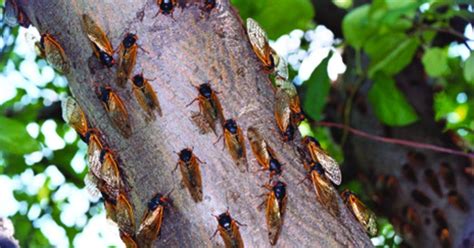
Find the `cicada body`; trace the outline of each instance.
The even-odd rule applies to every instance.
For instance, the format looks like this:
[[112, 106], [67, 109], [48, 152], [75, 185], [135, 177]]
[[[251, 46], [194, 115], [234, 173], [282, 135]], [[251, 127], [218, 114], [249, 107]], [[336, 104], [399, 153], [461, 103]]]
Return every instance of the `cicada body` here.
[[144, 76], [140, 74], [134, 76], [132, 80], [133, 84], [133, 91], [136, 98], [138, 102], [144, 111], [153, 119], [155, 119], [154, 111], [157, 111], [160, 116], [162, 116], [162, 111], [156, 94], [148, 80], [143, 77]]
[[452, 247], [450, 234], [448, 228], [441, 228], [437, 230], [437, 235], [440, 242], [440, 244], [442, 248], [447, 248]]
[[124, 243], [126, 248], [138, 248], [138, 246], [133, 236], [128, 234], [128, 233], [121, 231], [120, 232], [120, 237], [123, 242]]
[[265, 169], [269, 168], [270, 160], [273, 157], [275, 157], [275, 153], [264, 138], [262, 137], [256, 128], [252, 127], [251, 127], [247, 129], [247, 137], [249, 141], [252, 151], [258, 163], [261, 167]]
[[441, 186], [439, 182], [438, 178], [434, 171], [431, 169], [426, 169], [424, 172], [425, 177], [425, 181], [436, 194], [440, 197], [442, 197], [443, 193], [442, 192]]
[[120, 193], [117, 198], [117, 202], [115, 208], [115, 220], [121, 230], [129, 234], [129, 235], [133, 235], [135, 232], [135, 221], [132, 208], [128, 200], [124, 194]]
[[106, 86], [107, 87], [100, 86], [97, 90], [97, 94], [103, 105], [109, 117], [117, 130], [120, 131], [123, 136], [127, 138], [131, 136], [131, 127], [127, 110], [126, 110], [125, 106], [120, 98], [110, 87]]
[[128, 80], [135, 65], [136, 60], [137, 48], [138, 47], [137, 43], [138, 36], [129, 32], [125, 37], [121, 43], [119, 47], [118, 52], [119, 58], [118, 56], [117, 71], [116, 73], [117, 77], [117, 84], [121, 87], [125, 87], [126, 83]]
[[101, 163], [100, 170], [94, 173], [96, 176], [107, 184], [107, 186], [117, 191], [121, 188], [122, 184], [118, 165], [111, 150], [108, 148], [103, 148], [100, 155], [99, 159]]
[[166, 15], [172, 14], [174, 10], [174, 8], [177, 4], [177, 0], [157, 0], [157, 5], [159, 6], [160, 10], [157, 15], [160, 13], [162, 13]]
[[295, 86], [292, 82], [287, 81], [280, 78], [276, 78], [275, 81], [276, 86], [278, 87], [277, 91], [280, 90], [282, 91], [281, 94], [286, 93], [288, 96], [283, 99], [289, 99], [289, 107], [291, 111], [291, 120], [295, 126], [298, 126], [305, 118], [305, 117], [302, 111], [301, 106], [300, 99], [297, 90]]
[[[224, 124], [224, 141], [227, 148], [233, 160], [235, 161], [237, 165], [241, 165], [246, 164], [246, 150], [244, 138], [243, 133], [241, 129], [233, 119], [227, 119]], [[241, 170], [243, 173], [243, 166], [241, 166]]]
[[452, 191], [448, 192], [448, 201], [451, 205], [464, 212], [468, 212], [470, 208], [469, 203], [465, 200], [463, 196], [458, 193], [458, 192], [454, 190], [450, 190]]
[[266, 220], [268, 231], [269, 239], [271, 245], [276, 245], [283, 223], [283, 219], [285, 214], [286, 208], [287, 197], [286, 190], [286, 184], [277, 180], [270, 188], [271, 191], [268, 193], [266, 203]]
[[346, 205], [356, 218], [361, 224], [369, 235], [374, 236], [377, 234], [377, 230], [376, 217], [374, 213], [369, 209], [359, 200], [355, 194], [348, 190], [344, 190], [341, 194], [343, 200]]
[[336, 217], [339, 216], [339, 210], [337, 202], [337, 196], [331, 184], [327, 178], [326, 178], [324, 169], [320, 163], [316, 162], [313, 162], [308, 166], [305, 167], [309, 168], [309, 176], [311, 180], [318, 200], [321, 204], [327, 208], [332, 215]]
[[157, 193], [150, 201], [146, 212], [141, 221], [140, 227], [137, 232], [137, 240], [141, 247], [142, 246], [147, 247], [151, 246], [152, 242], [157, 238], [160, 233], [161, 228], [163, 221], [165, 207], [168, 206], [169, 199], [159, 193]]
[[216, 0], [204, 0], [204, 10], [209, 12], [216, 7]]
[[283, 137], [283, 141], [285, 142], [293, 140], [294, 136], [295, 128], [294, 124], [292, 121], [292, 115], [290, 105], [290, 97], [285, 91], [280, 88], [278, 88], [275, 94], [275, 98], [274, 113], [276, 122], [281, 134]]
[[455, 188], [456, 184], [456, 178], [453, 170], [449, 164], [444, 162], [442, 163], [441, 164], [439, 170], [439, 174], [443, 180], [445, 185], [448, 187]]
[[303, 143], [311, 157], [311, 159], [318, 162], [323, 166], [325, 173], [326, 177], [330, 179], [334, 184], [338, 185], [342, 182], [342, 177], [339, 165], [331, 156], [324, 151], [320, 144], [315, 138], [309, 136], [303, 137]]
[[113, 56], [114, 50], [106, 34], [98, 24], [92, 19], [88, 15], [84, 14], [83, 19], [84, 30], [87, 36], [91, 43], [94, 53], [101, 63], [108, 67], [112, 67], [115, 63]]
[[274, 59], [272, 55], [273, 51], [269, 44], [267, 34], [263, 29], [256, 21], [251, 18], [247, 18], [247, 33], [253, 50], [256, 55], [263, 64], [264, 71], [270, 72], [274, 70], [275, 64]]
[[61, 102], [62, 112], [62, 116], [63, 120], [77, 132], [83, 140], [88, 130], [88, 124], [87, 119], [82, 109], [74, 98], [69, 96]]
[[65, 53], [63, 49], [57, 40], [50, 34], [46, 33], [41, 36], [41, 39], [39, 44], [41, 52], [44, 54], [46, 61], [61, 73], [65, 74], [69, 73], [70, 67], [69, 62]]
[[183, 179], [184, 184], [190, 193], [194, 201], [198, 202], [202, 201], [203, 194], [202, 189], [202, 184], [201, 173], [199, 163], [199, 159], [193, 154], [191, 149], [187, 148], [182, 150], [179, 154], [179, 159], [178, 163]]
[[237, 221], [231, 218], [229, 212], [225, 212], [216, 217], [218, 222], [218, 226], [216, 232], [220, 232], [219, 233], [223, 240], [226, 248], [243, 248], [244, 244], [241, 236], [240, 233]]
[[216, 134], [216, 122], [219, 118], [223, 123], [224, 119], [222, 109], [222, 107], [215, 91], [212, 90], [209, 83], [205, 83], [198, 86], [195, 86], [199, 93], [198, 97], [193, 101], [197, 100], [199, 104], [200, 113], [203, 118], [214, 131]]
[[89, 170], [93, 172], [95, 171], [99, 171], [101, 166], [100, 157], [103, 147], [102, 143], [100, 139], [100, 134], [98, 130], [94, 129], [90, 129], [86, 132], [85, 137], [85, 141], [88, 145], [87, 155], [88, 155]]

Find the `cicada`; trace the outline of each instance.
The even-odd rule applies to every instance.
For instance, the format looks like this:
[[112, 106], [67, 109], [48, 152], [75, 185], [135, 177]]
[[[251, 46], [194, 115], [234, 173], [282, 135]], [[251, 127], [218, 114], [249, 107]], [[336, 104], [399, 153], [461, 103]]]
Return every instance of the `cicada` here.
[[172, 14], [174, 8], [177, 4], [177, 0], [157, 0], [157, 5], [159, 6], [160, 10], [157, 14], [162, 13], [166, 15], [171, 14]]
[[239, 223], [235, 220], [231, 218], [230, 214], [227, 210], [226, 212], [216, 216], [218, 223], [218, 227], [212, 236], [213, 238], [218, 231], [223, 240], [226, 248], [243, 248], [244, 244], [240, 233], [238, 225]]
[[[242, 131], [234, 119], [227, 119], [224, 124], [224, 141], [227, 148], [232, 158], [237, 164], [237, 165], [241, 165], [246, 164], [246, 150], [244, 138]], [[240, 170], [243, 171], [243, 165]]]
[[339, 216], [339, 209], [337, 201], [337, 195], [331, 184], [325, 175], [324, 167], [318, 162], [313, 161], [308, 165], [305, 161], [304, 165], [308, 171], [308, 177], [310, 178], [318, 200], [321, 204], [327, 208], [332, 215], [336, 217]]
[[120, 232], [120, 237], [123, 242], [124, 243], [126, 248], [138, 248], [138, 246], [133, 236], [128, 234], [128, 233], [121, 231]]
[[432, 169], [427, 169], [424, 171], [425, 177], [425, 181], [430, 187], [438, 196], [442, 197], [442, 192], [440, 184], [436, 174], [435, 173]]
[[216, 4], [216, 0], [204, 0], [204, 10], [208, 11], [208, 12], [215, 8]]
[[361, 224], [369, 235], [374, 236], [377, 234], [377, 227], [376, 218], [375, 214], [362, 203], [355, 194], [350, 191], [346, 189], [341, 194], [342, 199], [346, 205], [356, 218]]
[[435, 208], [432, 213], [434, 219], [439, 226], [443, 228], [447, 228], [448, 226], [448, 225], [447, 221], [446, 216], [443, 211], [443, 210], [436, 208]]
[[194, 201], [198, 202], [202, 201], [203, 194], [202, 189], [202, 184], [201, 173], [199, 163], [203, 163], [194, 155], [191, 149], [187, 148], [180, 151], [178, 155], [179, 155], [179, 159], [178, 163], [183, 179], [185, 185], [189, 191]]
[[102, 143], [100, 139], [100, 134], [98, 130], [96, 129], [90, 129], [86, 132], [85, 137], [85, 141], [88, 145], [87, 156], [88, 154], [88, 160], [90, 171], [99, 171], [101, 166], [100, 157], [103, 147]]
[[305, 118], [305, 117], [302, 111], [301, 106], [300, 99], [297, 90], [295, 86], [292, 82], [278, 78], [276, 78], [275, 81], [276, 86], [278, 87], [277, 92], [278, 90], [282, 91], [281, 94], [285, 93], [289, 96], [287, 98], [285, 97], [284, 99], [289, 99], [289, 105], [291, 112], [291, 120], [295, 126], [298, 126]]
[[460, 210], [464, 212], [468, 212], [470, 208], [469, 204], [457, 191], [453, 190], [452, 189], [449, 193], [448, 191], [448, 202], [455, 207]]
[[412, 198], [418, 203], [423, 206], [428, 207], [432, 206], [431, 205], [431, 199], [423, 192], [417, 189], [414, 189], [411, 193]]
[[157, 111], [160, 116], [162, 116], [162, 111], [156, 94], [148, 80], [144, 78], [142, 74], [138, 74], [132, 78], [133, 86], [133, 91], [136, 98], [138, 102], [144, 111], [153, 119], [155, 119], [154, 111]]
[[267, 34], [263, 29], [256, 21], [251, 18], [247, 18], [247, 33], [253, 50], [259, 59], [263, 64], [264, 70], [268, 72], [272, 72], [275, 66], [274, 57], [272, 56], [273, 50], [270, 46], [268, 40]]
[[214, 131], [216, 134], [216, 125], [215, 123], [219, 118], [223, 123], [224, 119], [222, 109], [222, 107], [215, 91], [213, 91], [209, 83], [205, 83], [198, 86], [194, 86], [199, 92], [198, 98], [196, 98], [189, 104], [187, 106], [191, 105], [193, 102], [197, 100], [199, 104], [200, 113], [209, 125]]
[[443, 180], [445, 185], [449, 187], [454, 188], [456, 185], [456, 178], [453, 170], [449, 164], [444, 162], [442, 163], [441, 164], [439, 170], [439, 174]]
[[69, 62], [65, 53], [63, 49], [59, 43], [51, 34], [45, 33], [41, 37], [39, 44], [40, 51], [44, 56], [46, 60], [49, 64], [53, 66], [53, 68], [57, 70], [61, 73], [67, 74], [70, 70]]
[[136, 34], [128, 33], [123, 40], [120, 45], [118, 51], [118, 55], [119, 55], [118, 59], [116, 75], [117, 75], [117, 84], [121, 87], [125, 87], [127, 81], [135, 65], [136, 60], [137, 48], [138, 46], [136, 42], [138, 38]]
[[[289, 77], [288, 65], [287, 61], [283, 58], [278, 56], [279, 55], [274, 54], [273, 56], [275, 59], [275, 61], [276, 65], [274, 74], [275, 74], [276, 79], [280, 80], [284, 80], [287, 81]], [[276, 59], [277, 58], [279, 59]]]
[[320, 144], [315, 138], [309, 136], [303, 137], [303, 143], [311, 157], [312, 160], [317, 161], [323, 166], [325, 173], [326, 177], [330, 179], [335, 185], [340, 185], [342, 178], [340, 168], [338, 163], [329, 155], [324, 151]]
[[94, 172], [97, 177], [102, 180], [111, 188], [117, 191], [122, 187], [121, 179], [118, 165], [111, 150], [107, 147], [102, 149], [99, 159], [101, 164], [99, 171]]
[[452, 246], [451, 243], [451, 239], [450, 234], [448, 228], [441, 228], [437, 230], [437, 235], [440, 242], [442, 248], [448, 248]]
[[270, 160], [275, 157], [275, 153], [273, 149], [271, 148], [267, 142], [260, 134], [257, 129], [253, 127], [249, 127], [247, 130], [247, 137], [249, 141], [252, 151], [258, 163], [262, 168], [267, 169], [270, 167]]
[[286, 190], [286, 184], [280, 181], [276, 181], [271, 185], [265, 185], [265, 189], [266, 188], [271, 191], [267, 194], [266, 205], [266, 212], [265, 210], [269, 239], [271, 245], [275, 245], [277, 242], [283, 223], [283, 219], [285, 214], [286, 208], [287, 197]]
[[66, 97], [61, 103], [62, 112], [62, 116], [63, 120], [77, 132], [82, 139], [84, 139], [86, 134], [88, 130], [88, 124], [87, 119], [82, 109], [74, 98], [70, 96]]
[[406, 163], [408, 164], [403, 165], [401, 171], [403, 176], [413, 183], [415, 183], [415, 185], [418, 181], [416, 174], [413, 168], [410, 164]]
[[98, 24], [92, 19], [88, 15], [84, 14], [83, 17], [84, 31], [86, 32], [87, 36], [91, 43], [94, 53], [101, 63], [108, 67], [112, 67], [115, 63], [113, 56], [114, 50], [106, 34]]
[[106, 86], [99, 86], [96, 92], [104, 107], [115, 128], [120, 131], [123, 136], [127, 138], [131, 136], [131, 127], [127, 110], [126, 110], [125, 106], [120, 98], [110, 87]]
[[120, 229], [129, 234], [134, 234], [135, 232], [135, 219], [134, 217], [132, 208], [128, 200], [124, 194], [120, 193], [117, 198], [117, 202], [115, 208], [115, 216], [116, 222], [118, 225]]
[[137, 232], [137, 240], [141, 247], [142, 246], [147, 247], [151, 246], [152, 242], [157, 238], [160, 233], [161, 227], [162, 226], [165, 209], [169, 204], [169, 199], [158, 192], [148, 203], [147, 209], [145, 214], [142, 219], [140, 226]]
[[283, 141], [285, 142], [293, 140], [294, 136], [295, 128], [294, 124], [292, 120], [292, 114], [290, 106], [290, 96], [282, 88], [278, 88], [275, 94], [275, 98], [274, 113], [276, 122], [281, 134], [283, 137]]

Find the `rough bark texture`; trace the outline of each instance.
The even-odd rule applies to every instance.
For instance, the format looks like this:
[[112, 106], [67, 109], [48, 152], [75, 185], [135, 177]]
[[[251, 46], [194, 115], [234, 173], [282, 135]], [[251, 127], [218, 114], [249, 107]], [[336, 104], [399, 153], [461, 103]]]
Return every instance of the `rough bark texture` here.
[[[165, 193], [173, 189], [171, 197], [175, 205], [167, 211], [161, 233], [161, 239], [155, 242], [156, 246], [186, 247], [223, 246], [220, 237], [209, 239], [218, 224], [212, 214], [218, 214], [229, 208], [231, 215], [246, 226], [240, 227], [243, 239], [247, 247], [269, 247], [264, 214], [256, 209], [263, 199], [256, 196], [266, 192], [259, 186], [268, 181], [268, 173], [256, 172], [258, 166], [247, 144], [249, 171], [241, 174], [220, 142], [213, 144], [219, 138], [213, 134], [200, 135], [198, 129], [191, 120], [192, 111], [198, 111], [197, 103], [186, 107], [197, 95], [197, 90], [190, 85], [210, 81], [212, 86], [219, 94], [226, 118], [236, 118], [244, 133], [249, 126], [258, 126], [264, 135], [278, 152], [278, 157], [284, 165], [283, 179], [288, 183], [288, 206], [283, 230], [278, 243], [280, 247], [364, 247], [372, 246], [367, 236], [338, 198], [338, 203], [342, 213], [339, 218], [334, 218], [316, 201], [314, 192], [308, 184], [297, 184], [306, 174], [297, 156], [295, 146], [281, 142], [273, 120], [273, 93], [268, 80], [250, 47], [241, 20], [227, 1], [217, 1], [217, 8], [206, 14], [200, 9], [201, 3], [181, 2], [181, 6], [174, 11], [173, 18], [162, 14], [154, 17], [158, 10], [155, 1], [133, 0], [96, 1], [92, 0], [75, 1], [21, 0], [19, 4], [40, 32], [48, 32], [54, 35], [62, 45], [71, 62], [71, 73], [67, 75], [72, 93], [83, 107], [91, 123], [103, 133], [107, 142], [120, 158], [120, 166], [130, 187], [129, 196], [138, 223], [146, 208], [146, 204], [156, 192]], [[139, 43], [146, 52], [139, 50], [135, 73], [143, 72], [146, 78], [156, 79], [151, 82], [158, 95], [164, 115], [149, 123], [145, 122], [145, 115], [134, 98], [129, 84], [126, 89], [119, 89], [114, 82], [116, 68], [104, 69], [99, 66], [81, 26], [81, 16], [85, 12], [100, 23], [116, 48], [126, 32], [136, 32], [139, 37]], [[125, 139], [113, 128], [93, 90], [94, 83], [112, 86], [124, 101], [130, 115], [133, 133], [129, 139]], [[182, 188], [180, 171], [172, 172], [178, 159], [175, 153], [186, 147], [194, 147], [195, 154], [207, 164], [202, 165], [204, 198], [203, 202], [195, 204], [186, 189]]]
[[[470, 165], [469, 160], [463, 157], [383, 143], [356, 136], [350, 135], [343, 150], [346, 158], [343, 168], [346, 178], [353, 176], [363, 182], [375, 202], [377, 214], [387, 216], [395, 227], [405, 240], [405, 244], [415, 247], [442, 247], [437, 233], [441, 225], [434, 219], [433, 210], [438, 209], [443, 211], [446, 217], [452, 247], [472, 247], [474, 243], [474, 199], [473, 180], [463, 173], [465, 167]], [[400, 128], [390, 128], [380, 123], [374, 114], [367, 100], [367, 92], [371, 85], [371, 81], [365, 81], [360, 88], [352, 109], [350, 126], [374, 135], [413, 141], [457, 149], [450, 138], [443, 131], [443, 124], [434, 122], [433, 101], [433, 90], [423, 72], [423, 68], [419, 60], [415, 59], [413, 63], [400, 73], [397, 77], [397, 86], [401, 89], [420, 117], [416, 123]], [[392, 194], [380, 191], [380, 183], [376, 180], [384, 175], [395, 176], [397, 183]], [[469, 210], [461, 211], [448, 202], [448, 194], [451, 190], [460, 194], [469, 206]], [[452, 186], [447, 185], [440, 175], [440, 167], [441, 163], [447, 163], [453, 170], [456, 183]], [[441, 187], [442, 195], [440, 196], [427, 184], [426, 173], [430, 170], [434, 171]], [[412, 196], [412, 192], [417, 189], [425, 193], [431, 200], [430, 206], [423, 206]], [[403, 175], [403, 166], [410, 166], [415, 172], [417, 181], [413, 182]], [[341, 88], [333, 95], [334, 103], [341, 103], [341, 96], [347, 91]], [[406, 207], [414, 208], [416, 214], [414, 219], [407, 218]], [[336, 113], [336, 109], [343, 109], [335, 104], [329, 109], [328, 113]], [[341, 118], [332, 114], [333, 121], [342, 122]], [[340, 137], [340, 130], [335, 130], [336, 136]]]

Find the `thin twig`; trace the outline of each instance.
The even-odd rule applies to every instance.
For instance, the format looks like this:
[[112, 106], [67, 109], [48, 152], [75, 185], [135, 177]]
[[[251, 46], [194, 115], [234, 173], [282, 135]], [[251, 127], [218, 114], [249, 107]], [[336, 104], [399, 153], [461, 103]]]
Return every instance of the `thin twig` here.
[[390, 138], [373, 135], [357, 129], [339, 123], [327, 122], [322, 121], [315, 124], [322, 126], [331, 127], [348, 130], [350, 132], [354, 134], [365, 138], [382, 142], [417, 148], [431, 150], [439, 152], [444, 153], [467, 157], [473, 159], [474, 159], [474, 153], [468, 153], [461, 151], [451, 149], [430, 144], [422, 143], [406, 140]]

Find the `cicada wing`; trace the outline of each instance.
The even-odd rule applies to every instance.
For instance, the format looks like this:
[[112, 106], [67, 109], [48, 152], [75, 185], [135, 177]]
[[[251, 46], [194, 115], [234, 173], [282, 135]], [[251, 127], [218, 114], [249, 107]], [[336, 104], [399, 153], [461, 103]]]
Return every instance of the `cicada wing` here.
[[331, 185], [329, 181], [324, 178], [324, 176], [319, 174], [315, 171], [314, 170], [311, 174], [312, 183], [318, 199], [321, 204], [322, 205], [326, 207], [333, 216], [339, 216], [339, 209], [337, 201], [337, 196]]
[[323, 150], [318, 148], [316, 154], [317, 159], [321, 164], [323, 167], [325, 171], [325, 175], [336, 185], [340, 185], [341, 181], [342, 181], [342, 177], [339, 165], [336, 160], [329, 155], [324, 151]]
[[109, 110], [108, 114], [114, 124], [115, 127], [121, 132], [123, 136], [128, 138], [131, 134], [131, 125], [130, 125], [128, 113], [123, 103], [119, 97], [114, 93], [111, 92], [109, 98], [108, 104]]
[[275, 94], [275, 102], [274, 109], [276, 121], [279, 128], [282, 133], [285, 132], [290, 124], [291, 111], [290, 108], [290, 100], [289, 96], [284, 90], [278, 89], [277, 90]]
[[116, 222], [121, 230], [122, 230], [130, 234], [136, 233], [135, 232], [135, 222], [132, 208], [128, 200], [123, 194], [119, 194], [118, 199], [117, 197], [116, 212]]
[[278, 201], [273, 193], [270, 193], [267, 199], [266, 210], [266, 218], [269, 238], [271, 245], [275, 245], [278, 239], [281, 229], [283, 222], [283, 217], [281, 214], [281, 207]]
[[70, 97], [65, 98], [61, 103], [62, 111], [62, 116], [65, 122], [67, 123], [74, 129], [82, 136], [84, 136], [88, 130], [88, 126], [86, 117], [82, 109], [74, 98]]
[[98, 49], [107, 53], [107, 54], [112, 55], [113, 53], [113, 48], [110, 42], [105, 33], [102, 29], [92, 18], [85, 14], [83, 16], [83, 22], [86, 34], [89, 39]]
[[121, 44], [119, 50], [119, 56], [117, 66], [117, 84], [121, 87], [125, 87], [126, 84], [134, 67], [136, 62], [137, 46], [136, 44], [129, 48], [128, 49], [124, 48], [123, 44]]
[[57, 41], [50, 35], [46, 35], [44, 39], [44, 51], [46, 59], [54, 68], [60, 72], [65, 74], [69, 73], [70, 66], [66, 55], [63, 49]]

